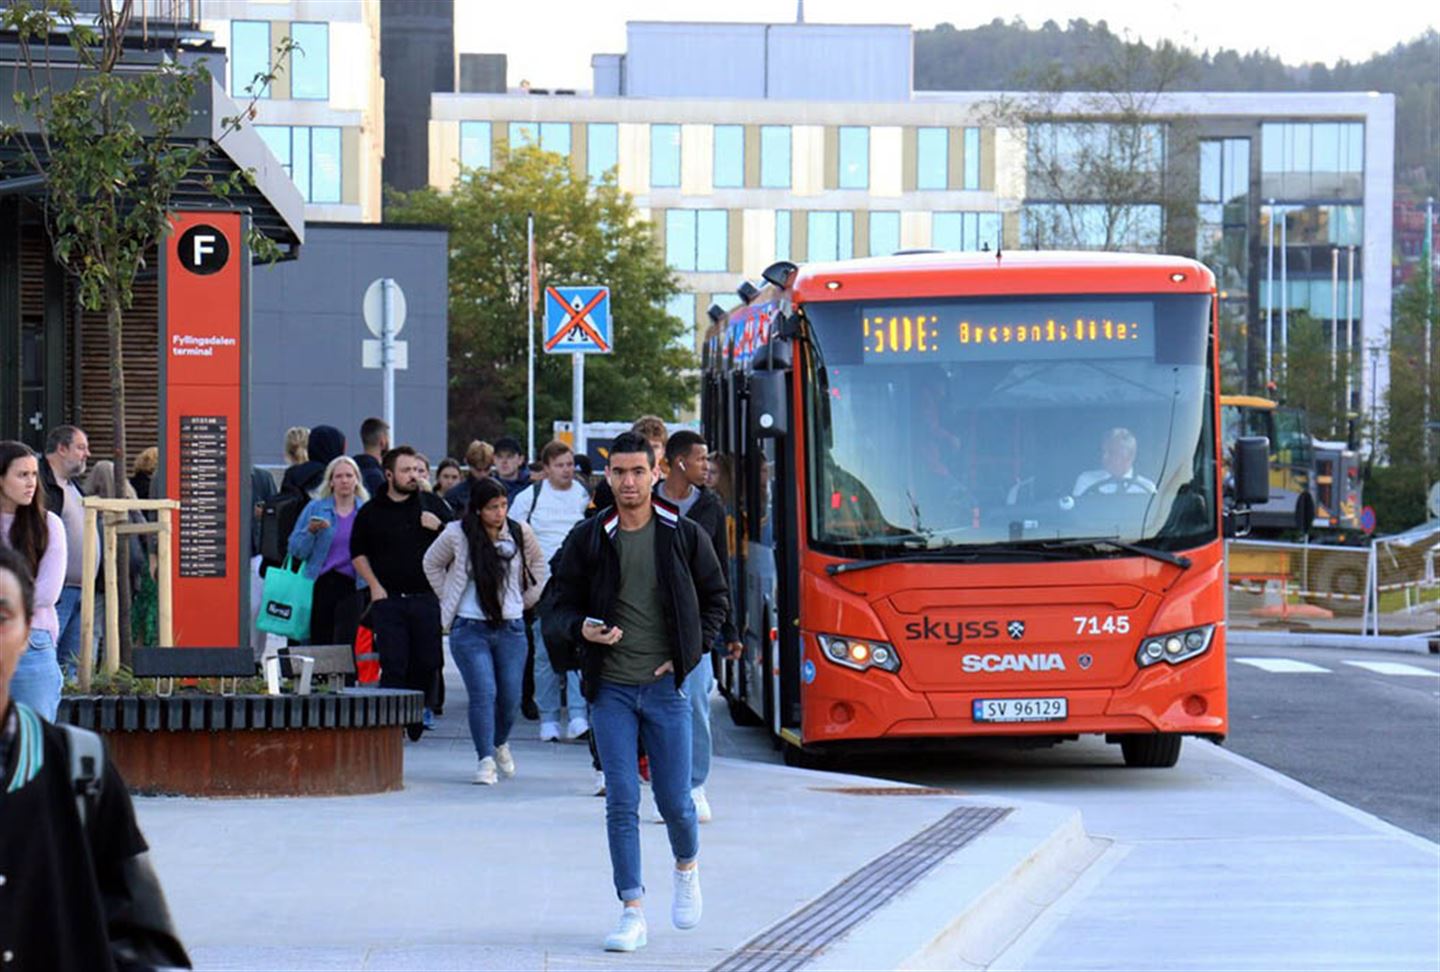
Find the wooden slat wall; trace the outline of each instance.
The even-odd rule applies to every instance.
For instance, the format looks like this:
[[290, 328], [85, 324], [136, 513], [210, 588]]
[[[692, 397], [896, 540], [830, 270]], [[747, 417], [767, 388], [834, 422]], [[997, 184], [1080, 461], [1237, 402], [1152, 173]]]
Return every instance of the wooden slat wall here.
[[[140, 451], [158, 443], [159, 406], [158, 333], [158, 282], [154, 277], [135, 281], [134, 302], [125, 315], [123, 346], [126, 398], [127, 460], [131, 464]], [[80, 390], [78, 424], [87, 431], [93, 456], [97, 459], [113, 456], [112, 397], [109, 373], [109, 340], [105, 312], [82, 311], [79, 330], [80, 344]], [[149, 265], [156, 265], [153, 255]]]

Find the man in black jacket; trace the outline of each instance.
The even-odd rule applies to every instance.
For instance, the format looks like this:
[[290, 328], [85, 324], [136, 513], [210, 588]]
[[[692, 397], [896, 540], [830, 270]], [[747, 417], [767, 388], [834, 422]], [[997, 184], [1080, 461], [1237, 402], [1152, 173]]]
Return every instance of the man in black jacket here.
[[390, 449], [390, 427], [382, 418], [370, 417], [363, 421], [360, 427], [360, 435], [363, 452], [353, 457], [361, 473], [362, 481], [370, 496], [377, 496], [386, 489], [386, 480], [381, 461], [385, 452]]
[[700, 921], [702, 906], [697, 864], [698, 824], [690, 789], [692, 715], [683, 688], [685, 677], [701, 662], [728, 612], [728, 588], [713, 548], [697, 526], [652, 494], [656, 456], [642, 436], [624, 432], [611, 446], [609, 479], [617, 505], [577, 524], [563, 545], [549, 582], [557, 588], [543, 626], [546, 643], [583, 645], [583, 693], [592, 704], [591, 723], [605, 773], [608, 839], [616, 892], [625, 905], [619, 923], [605, 942], [606, 950], [633, 951], [646, 943], [638, 818], [639, 786], [637, 736], [648, 754], [656, 803], [665, 821], [676, 864], [671, 920], [678, 929], [692, 928]]
[[[728, 577], [729, 546], [725, 507], [717, 496], [704, 488], [708, 470], [708, 448], [702, 436], [694, 431], [682, 428], [670, 436], [664, 449], [668, 471], [656, 489], [657, 496], [697, 523], [711, 542], [724, 573]], [[710, 697], [714, 687], [715, 671], [707, 658], [687, 676], [684, 690], [691, 703], [693, 720], [691, 790], [699, 821], [704, 824], [713, 818], [705, 788], [713, 749], [710, 720]], [[721, 625], [720, 641], [731, 658], [738, 658], [743, 651], [734, 622], [728, 611]]]
[[0, 822], [0, 967], [61, 972], [103, 972], [117, 968], [190, 968], [189, 959], [175, 932], [123, 779], [105, 755], [102, 741], [91, 732], [52, 724], [9, 696], [10, 680], [25, 649], [34, 612], [34, 586], [26, 561], [12, 549], [0, 548]]

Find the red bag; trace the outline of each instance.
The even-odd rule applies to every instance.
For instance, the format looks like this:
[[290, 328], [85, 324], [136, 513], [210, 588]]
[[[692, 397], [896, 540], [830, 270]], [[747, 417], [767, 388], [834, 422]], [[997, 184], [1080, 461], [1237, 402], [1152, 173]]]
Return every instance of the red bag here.
[[374, 647], [374, 631], [363, 617], [356, 630], [354, 645], [357, 683], [361, 685], [376, 685], [380, 680], [380, 671], [379, 656]]

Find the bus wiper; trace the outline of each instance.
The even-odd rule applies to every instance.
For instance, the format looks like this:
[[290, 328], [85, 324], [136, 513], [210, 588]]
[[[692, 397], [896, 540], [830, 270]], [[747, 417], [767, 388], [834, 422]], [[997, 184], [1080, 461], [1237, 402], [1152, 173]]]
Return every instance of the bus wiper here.
[[1076, 538], [1044, 542], [1044, 546], [1055, 548], [1071, 548], [1093, 546], [1106, 546], [1169, 563], [1186, 570], [1193, 564], [1188, 557], [1163, 550], [1110, 537], [1094, 537], [1092, 538]]
[[996, 554], [1044, 559], [1050, 559], [1060, 556], [1068, 559], [1070, 555], [1065, 552], [1033, 546], [1016, 546], [1005, 544], [987, 544], [983, 545], [954, 545], [889, 557], [863, 559], [827, 565], [826, 571], [830, 576], [897, 563], [944, 563], [975, 562]]

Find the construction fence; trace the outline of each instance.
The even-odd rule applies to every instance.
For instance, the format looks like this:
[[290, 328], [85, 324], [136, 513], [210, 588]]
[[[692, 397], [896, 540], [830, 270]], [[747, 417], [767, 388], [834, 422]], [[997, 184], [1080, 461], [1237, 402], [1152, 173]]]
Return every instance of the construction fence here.
[[1299, 631], [1363, 635], [1419, 635], [1440, 631], [1440, 585], [1435, 562], [1440, 546], [1440, 524], [1427, 524], [1402, 534], [1373, 538], [1368, 546], [1339, 546], [1237, 539], [1228, 542], [1229, 627], [1241, 630]]

